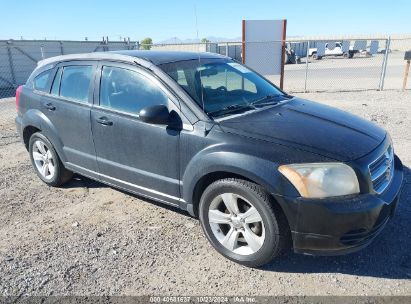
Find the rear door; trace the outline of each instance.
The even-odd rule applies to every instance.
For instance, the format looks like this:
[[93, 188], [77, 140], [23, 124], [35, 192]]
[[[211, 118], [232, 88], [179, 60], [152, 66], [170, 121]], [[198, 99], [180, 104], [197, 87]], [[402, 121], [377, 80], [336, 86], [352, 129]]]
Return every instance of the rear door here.
[[98, 87], [94, 106], [91, 113], [92, 130], [99, 169], [102, 180], [128, 190], [161, 200], [176, 205], [180, 203], [179, 180], [179, 148], [180, 130], [164, 125], [155, 125], [146, 123], [140, 120], [138, 114], [142, 108], [152, 105], [166, 105], [176, 118], [180, 115], [179, 104], [163, 85], [150, 73], [142, 69], [127, 64], [104, 62], [99, 67], [100, 81], [96, 81]]
[[65, 62], [57, 66], [50, 92], [50, 94], [43, 95], [41, 102], [41, 107], [42, 111], [51, 122], [51, 124], [55, 129], [53, 133], [57, 133], [65, 158], [65, 165], [70, 169], [74, 169], [86, 175], [97, 177], [97, 164], [91, 130], [90, 117], [93, 95], [93, 91], [94, 79], [96, 75], [97, 62], [79, 62]]

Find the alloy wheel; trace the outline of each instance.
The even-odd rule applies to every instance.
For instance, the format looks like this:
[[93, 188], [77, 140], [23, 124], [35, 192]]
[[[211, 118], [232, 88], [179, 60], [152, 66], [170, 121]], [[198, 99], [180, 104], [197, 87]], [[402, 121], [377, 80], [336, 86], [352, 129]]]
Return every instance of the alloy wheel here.
[[219, 195], [211, 202], [208, 213], [208, 220], [212, 231], [217, 240], [227, 249], [239, 255], [248, 255], [256, 253], [263, 245], [265, 238], [265, 228], [262, 218], [260, 214], [253, 204], [243, 197], [233, 193], [224, 193]]
[[44, 142], [40, 140], [36, 140], [33, 144], [32, 154], [35, 165], [38, 171], [45, 179], [50, 180], [54, 177], [55, 173], [55, 161], [52, 154], [50, 150]]

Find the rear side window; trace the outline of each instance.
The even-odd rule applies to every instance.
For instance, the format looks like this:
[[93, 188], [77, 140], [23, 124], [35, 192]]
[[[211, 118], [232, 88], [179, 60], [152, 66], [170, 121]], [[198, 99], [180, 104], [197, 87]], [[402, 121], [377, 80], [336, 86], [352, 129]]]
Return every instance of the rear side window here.
[[102, 73], [100, 89], [100, 106], [130, 113], [136, 114], [143, 108], [150, 105], [168, 105], [168, 98], [162, 90], [154, 83], [151, 80], [139, 73], [126, 69], [114, 67], [104, 66]]
[[92, 66], [67, 66], [63, 68], [61, 80], [60, 89], [60, 96], [66, 98], [86, 103], [88, 102], [89, 91], [92, 75]]
[[55, 76], [51, 90], [51, 94], [54, 95], [58, 96], [59, 94], [60, 85], [61, 79], [63, 69], [64, 68], [60, 67], [57, 72]]
[[35, 77], [33, 82], [34, 88], [34, 89], [38, 91], [47, 92], [48, 85], [52, 70], [48, 70], [39, 74], [39, 75]]

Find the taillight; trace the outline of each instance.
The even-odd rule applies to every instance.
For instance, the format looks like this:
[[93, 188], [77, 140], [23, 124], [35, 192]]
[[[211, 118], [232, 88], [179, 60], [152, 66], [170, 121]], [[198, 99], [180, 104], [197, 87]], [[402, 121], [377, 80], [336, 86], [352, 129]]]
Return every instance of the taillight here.
[[23, 88], [23, 87], [21, 84], [16, 90], [16, 98], [15, 96], [16, 102], [16, 109], [18, 113], [19, 111], [20, 95]]

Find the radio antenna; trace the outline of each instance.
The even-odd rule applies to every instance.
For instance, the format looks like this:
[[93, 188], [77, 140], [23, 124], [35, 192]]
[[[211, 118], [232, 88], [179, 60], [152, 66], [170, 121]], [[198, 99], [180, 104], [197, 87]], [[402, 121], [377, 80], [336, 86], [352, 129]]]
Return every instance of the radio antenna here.
[[198, 21], [197, 14], [197, 8], [195, 3], [194, 5], [195, 24], [196, 28], [196, 36], [198, 43], [198, 63], [199, 71], [198, 69], [199, 74], [199, 78], [200, 84], [199, 82], [200, 88], [201, 96], [198, 96], [201, 98], [202, 108], [204, 112], [205, 110], [204, 99], [203, 88], [201, 80], [201, 68], [200, 52], [201, 42], [199, 39]]
[[196, 33], [196, 37], [199, 42], [199, 35], [198, 24], [197, 11], [196, 4], [194, 4], [194, 11], [195, 19]]

